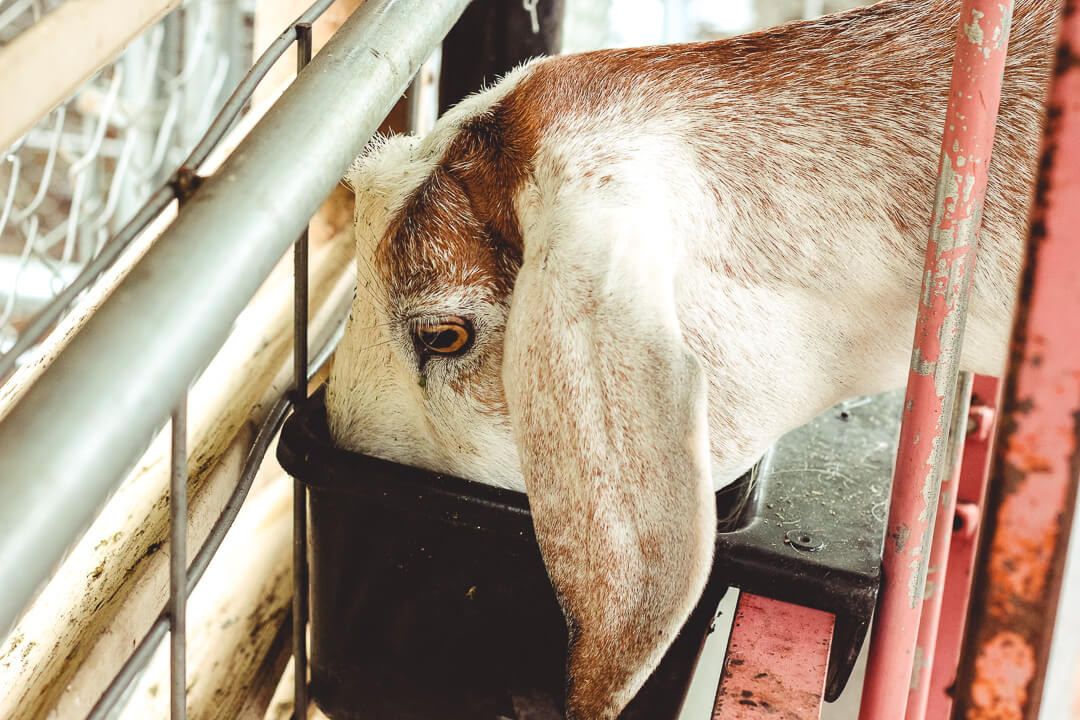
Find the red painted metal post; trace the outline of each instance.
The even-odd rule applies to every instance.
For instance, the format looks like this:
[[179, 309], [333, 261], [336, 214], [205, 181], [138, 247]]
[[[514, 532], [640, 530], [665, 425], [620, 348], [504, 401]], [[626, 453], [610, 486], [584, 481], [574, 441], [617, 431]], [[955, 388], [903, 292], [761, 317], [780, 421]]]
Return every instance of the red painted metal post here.
[[1080, 0], [1066, 1], [1033, 213], [1027, 256], [1021, 281], [1008, 370], [1004, 382], [1001, 420], [983, 523], [953, 717], [968, 720], [1034, 720], [1038, 715], [1080, 473], [1080, 189]]
[[963, 334], [964, 320], [999, 101], [1012, 7], [1011, 0], [964, 0], [961, 10], [932, 221], [928, 242], [890, 511], [884, 558], [884, 584], [874, 627], [860, 715], [861, 720], [899, 720], [904, 717], [913, 664], [925, 580]]
[[932, 670], [936, 661], [937, 644], [944, 593], [944, 587], [953, 534], [953, 523], [957, 508], [958, 490], [972, 384], [971, 373], [963, 373], [958, 382], [952, 416], [948, 449], [939, 497], [923, 598], [923, 604], [905, 716], [906, 720], [922, 720], [926, 719]]
[[745, 593], [740, 596], [712, 716], [713, 720], [754, 720], [758, 718], [784, 718], [788, 720], [816, 720], [820, 718], [835, 617], [830, 613]]
[[978, 375], [974, 379], [969, 417], [969, 427], [964, 448], [957, 494], [957, 512], [952, 521], [953, 535], [948, 558], [936, 650], [932, 670], [926, 716], [932, 720], [941, 720], [950, 716], [953, 703], [951, 687], [956, 683], [956, 671], [960, 656], [964, 624], [969, 604], [979, 525], [990, 467], [990, 456], [999, 391], [998, 378]]

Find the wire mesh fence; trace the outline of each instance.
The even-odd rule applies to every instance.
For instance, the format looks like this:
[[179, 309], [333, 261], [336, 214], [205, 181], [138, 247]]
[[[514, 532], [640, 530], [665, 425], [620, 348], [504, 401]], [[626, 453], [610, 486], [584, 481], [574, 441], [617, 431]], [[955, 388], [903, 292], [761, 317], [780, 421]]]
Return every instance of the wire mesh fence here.
[[[252, 3], [221, 3], [210, 0], [191, 0], [135, 40], [120, 57], [99, 72], [0, 155], [0, 354], [12, 348], [30, 318], [75, 279], [82, 268], [99, 254], [110, 237], [129, 220], [191, 150], [250, 63]], [[58, 0], [11, 0], [0, 4], [0, 47], [9, 43], [62, 3]]]

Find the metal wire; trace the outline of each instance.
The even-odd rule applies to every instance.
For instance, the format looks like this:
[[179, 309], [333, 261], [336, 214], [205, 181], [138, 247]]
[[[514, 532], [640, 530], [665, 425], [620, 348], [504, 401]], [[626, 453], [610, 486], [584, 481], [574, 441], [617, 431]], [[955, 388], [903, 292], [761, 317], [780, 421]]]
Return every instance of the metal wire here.
[[[201, 579], [236, 518], [249, 492], [265, 456], [292, 404], [291, 398], [286, 394], [275, 402], [259, 429], [247, 456], [238, 481], [222, 511], [186, 572], [186, 593], [189, 597]], [[148, 632], [89, 713], [86, 720], [104, 720], [124, 696], [127, 689], [135, 678], [149, 663], [157, 646], [163, 639], [170, 626], [169, 604], [165, 604]], [[327, 341], [312, 358], [308, 367], [308, 381], [325, 364], [343, 335], [345, 324], [344, 316]]]
[[[293, 479], [293, 600], [292, 605], [294, 676], [294, 718], [306, 718], [308, 705], [306, 628], [308, 615], [307, 518], [307, 504], [306, 487], [299, 480]], [[300, 402], [307, 397], [308, 369], [308, 230], [306, 227], [294, 246], [294, 400]], [[312, 27], [310, 23], [298, 23], [295, 28], [297, 39], [297, 74], [299, 75], [310, 61], [312, 54]]]
[[187, 435], [187, 396], [180, 400], [172, 414], [171, 423], [171, 462], [169, 507], [170, 511], [170, 586], [169, 609], [170, 635], [170, 703], [172, 720], [186, 720], [186, 619], [187, 589], [186, 585], [187, 521], [188, 502], [187, 493], [188, 470]]
[[[185, 176], [199, 169], [223, 138], [249, 101], [257, 85], [273, 65], [291, 45], [297, 35], [296, 24], [311, 23], [323, 14], [334, 0], [317, 0], [284, 32], [264, 52], [241, 81], [217, 114], [207, 130], [175, 173], [150, 196], [133, 217], [121, 227], [110, 242], [94, 244], [95, 255], [89, 258], [83, 271], [25, 326], [10, 349], [0, 357], [0, 383], [7, 379], [17, 366], [18, 358], [41, 341], [47, 335], [78, 296], [112, 266], [144, 229], [176, 198], [177, 186]], [[141, 170], [140, 175], [153, 175], [165, 158], [167, 142], [174, 129], [179, 110], [178, 91], [187, 78], [182, 71], [170, 88], [172, 96], [156, 137], [149, 167]], [[54, 136], [58, 143], [65, 139], [60, 120]], [[55, 242], [55, 236], [45, 235], [42, 246]], [[133, 109], [125, 118], [139, 115]], [[78, 221], [68, 217], [68, 226]]]

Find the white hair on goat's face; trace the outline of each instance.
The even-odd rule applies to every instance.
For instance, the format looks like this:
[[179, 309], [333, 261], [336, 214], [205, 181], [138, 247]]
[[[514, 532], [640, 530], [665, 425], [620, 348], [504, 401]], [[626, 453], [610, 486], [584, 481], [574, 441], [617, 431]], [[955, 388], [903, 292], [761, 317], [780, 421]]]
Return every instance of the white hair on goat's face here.
[[[407, 136], [380, 138], [354, 163], [345, 180], [356, 193], [355, 227], [357, 287], [346, 333], [335, 355], [326, 397], [331, 434], [340, 447], [502, 487], [525, 490], [500, 377], [503, 335], [511, 288], [507, 281], [519, 260], [510, 252], [476, 250], [492, 246], [491, 230], [479, 222], [463, 189], [439, 167], [462, 124], [491, 108], [528, 69], [522, 66], [498, 85], [468, 98], [441, 118], [435, 130], [423, 140]], [[472, 334], [467, 351], [450, 357], [428, 352], [415, 338], [416, 322], [435, 322], [449, 317], [464, 320]]]

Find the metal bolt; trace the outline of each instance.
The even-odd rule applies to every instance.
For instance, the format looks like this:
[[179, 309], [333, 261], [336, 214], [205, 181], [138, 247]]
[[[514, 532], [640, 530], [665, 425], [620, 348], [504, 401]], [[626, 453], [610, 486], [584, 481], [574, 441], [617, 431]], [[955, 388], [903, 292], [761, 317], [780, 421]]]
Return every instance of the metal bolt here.
[[794, 529], [787, 532], [785, 536], [787, 543], [799, 550], [811, 552], [818, 551], [824, 547], [824, 543], [810, 533], [802, 530]]

